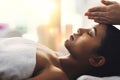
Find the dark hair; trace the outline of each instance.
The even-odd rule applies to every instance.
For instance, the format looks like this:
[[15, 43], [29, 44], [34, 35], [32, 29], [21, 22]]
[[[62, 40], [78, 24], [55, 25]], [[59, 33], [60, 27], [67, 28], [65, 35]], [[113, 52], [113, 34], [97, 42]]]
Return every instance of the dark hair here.
[[106, 31], [106, 35], [102, 42], [100, 47], [97, 49], [97, 53], [100, 55], [105, 57], [106, 61], [106, 62], [103, 66], [96, 68], [92, 71], [91, 70], [90, 75], [97, 76], [102, 76], [100, 77], [107, 76], [120, 76], [120, 61], [119, 63], [120, 59], [120, 30], [115, 27], [112, 25], [106, 25], [107, 27]]

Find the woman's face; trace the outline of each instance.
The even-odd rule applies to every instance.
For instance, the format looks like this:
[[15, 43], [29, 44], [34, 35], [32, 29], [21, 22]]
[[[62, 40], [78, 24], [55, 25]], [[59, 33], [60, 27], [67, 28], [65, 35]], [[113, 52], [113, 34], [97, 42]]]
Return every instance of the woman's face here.
[[90, 56], [90, 55], [95, 53], [95, 49], [97, 49], [101, 44], [101, 42], [104, 38], [106, 34], [106, 29], [107, 27], [105, 25], [100, 24], [96, 25], [93, 27], [89, 29], [84, 29], [82, 28], [78, 29], [77, 33], [75, 33], [72, 35], [70, 37], [67, 41], [66, 39], [65, 46], [73, 57], [76, 59], [81, 60], [85, 60], [85, 59], [87, 60]]

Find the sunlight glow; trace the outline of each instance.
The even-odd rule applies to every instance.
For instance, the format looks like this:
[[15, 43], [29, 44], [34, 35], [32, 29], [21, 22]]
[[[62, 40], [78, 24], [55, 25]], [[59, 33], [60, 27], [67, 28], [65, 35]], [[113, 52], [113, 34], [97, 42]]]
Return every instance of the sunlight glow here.
[[42, 0], [42, 5], [41, 3], [39, 9], [42, 11], [44, 11], [42, 12], [46, 15], [50, 15], [55, 8], [55, 4], [50, 0]]
[[54, 34], [54, 28], [49, 28], [49, 32], [50, 34]]
[[[0, 15], [1, 19], [0, 17], [0, 22], [7, 22], [11, 23], [11, 22], [16, 24], [25, 22], [25, 23], [27, 22], [28, 24], [31, 23], [31, 22], [36, 24], [36, 22], [39, 24], [44, 24], [49, 23], [49, 19], [52, 12], [53, 13], [56, 7], [56, 5], [53, 0], [0, 0], [0, 7], [1, 13]], [[6, 5], [8, 6], [5, 6]]]

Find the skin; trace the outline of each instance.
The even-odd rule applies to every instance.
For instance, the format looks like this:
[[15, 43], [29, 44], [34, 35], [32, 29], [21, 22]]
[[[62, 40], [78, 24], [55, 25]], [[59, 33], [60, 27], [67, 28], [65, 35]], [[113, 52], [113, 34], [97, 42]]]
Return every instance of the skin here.
[[106, 29], [105, 25], [99, 24], [97, 25], [95, 25], [94, 28], [86, 29], [78, 29], [77, 33], [75, 33], [72, 35], [70, 37], [65, 43], [65, 47], [67, 48], [70, 53], [70, 55], [63, 57], [59, 57], [53, 52], [47, 52], [43, 51], [38, 48], [37, 50], [36, 61], [37, 61], [34, 73], [34, 77], [33, 77], [27, 80], [74, 80], [74, 78], [78, 76], [78, 75], [83, 73], [84, 72], [89, 71], [87, 70], [92, 69], [91, 60], [96, 54], [94, 50], [98, 47], [100, 46], [102, 40], [105, 36], [105, 33]]
[[112, 25], [116, 24], [120, 24], [120, 3], [115, 2], [115, 1], [101, 0], [101, 2], [105, 5], [103, 6], [97, 6], [89, 9], [85, 14], [87, 16], [88, 16], [89, 19], [92, 19], [96, 22], [106, 24], [114, 24]]

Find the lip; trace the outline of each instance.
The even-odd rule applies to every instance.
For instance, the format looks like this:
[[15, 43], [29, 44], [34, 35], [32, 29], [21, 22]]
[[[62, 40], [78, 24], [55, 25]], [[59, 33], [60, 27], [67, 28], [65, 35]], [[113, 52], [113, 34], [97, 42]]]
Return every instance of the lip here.
[[72, 36], [71, 34], [70, 39], [71, 40], [73, 41], [75, 39], [73, 34]]

